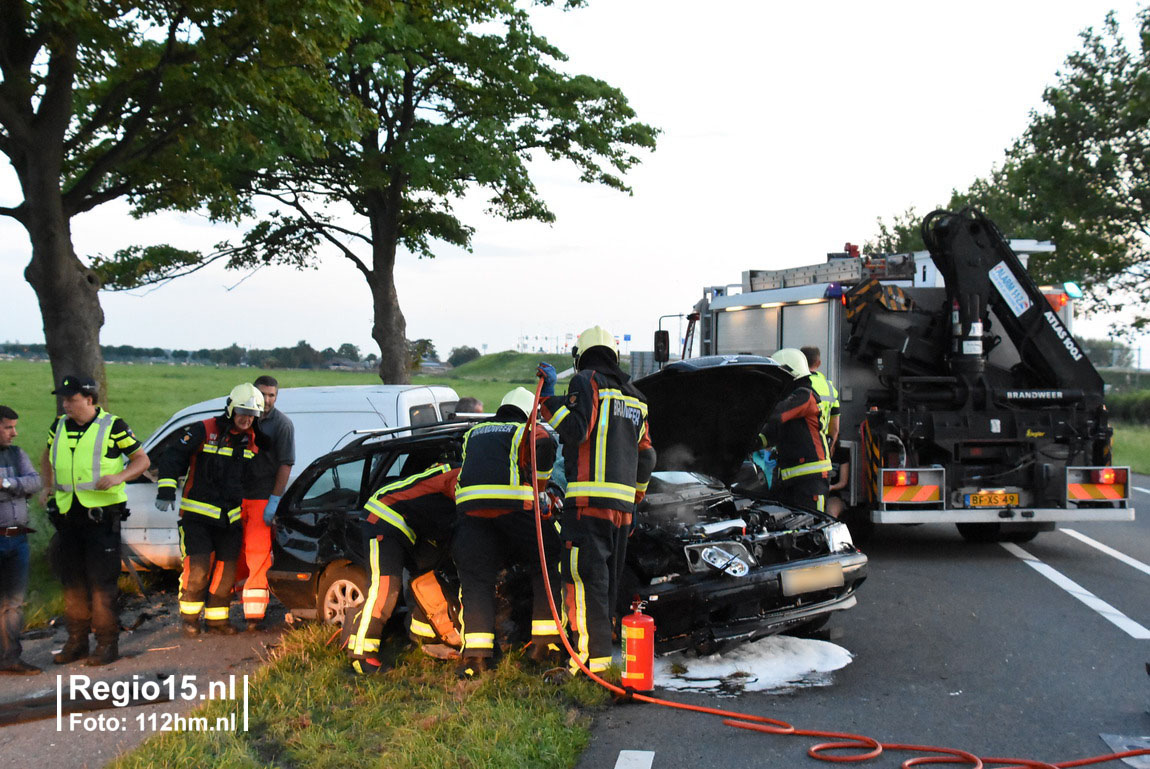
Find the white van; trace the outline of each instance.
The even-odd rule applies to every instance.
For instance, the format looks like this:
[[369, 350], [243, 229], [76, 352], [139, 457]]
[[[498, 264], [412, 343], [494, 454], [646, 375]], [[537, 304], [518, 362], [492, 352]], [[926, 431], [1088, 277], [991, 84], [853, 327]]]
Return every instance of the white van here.
[[[354, 431], [414, 426], [442, 421], [452, 415], [459, 397], [453, 388], [442, 386], [383, 385], [280, 388], [275, 408], [291, 419], [295, 426], [296, 459], [290, 481], [318, 457], [344, 445], [354, 438]], [[226, 397], [220, 397], [190, 406], [176, 413], [143, 444], [153, 464], [147, 473], [126, 486], [130, 514], [121, 526], [122, 554], [140, 568], [177, 570], [181, 568], [178, 531], [178, 500], [175, 510], [161, 512], [155, 509], [157, 461], [166, 448], [176, 441], [186, 425], [205, 420], [223, 413]]]

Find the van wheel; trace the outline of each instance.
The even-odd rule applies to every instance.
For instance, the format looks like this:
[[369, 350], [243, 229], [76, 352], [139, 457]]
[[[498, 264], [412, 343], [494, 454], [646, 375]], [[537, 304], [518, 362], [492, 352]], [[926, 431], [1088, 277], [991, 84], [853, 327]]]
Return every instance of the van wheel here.
[[364, 570], [350, 564], [330, 565], [323, 574], [317, 595], [317, 617], [325, 624], [341, 625], [354, 614], [354, 609], [363, 603], [368, 591], [369, 581]]

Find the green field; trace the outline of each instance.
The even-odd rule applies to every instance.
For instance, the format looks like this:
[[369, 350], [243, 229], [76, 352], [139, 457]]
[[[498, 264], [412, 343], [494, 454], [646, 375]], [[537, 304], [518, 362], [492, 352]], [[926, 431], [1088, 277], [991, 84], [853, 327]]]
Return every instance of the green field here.
[[1113, 453], [1115, 466], [1130, 466], [1134, 472], [1145, 475], [1150, 475], [1150, 426], [1119, 423], [1114, 425], [1115, 432]]

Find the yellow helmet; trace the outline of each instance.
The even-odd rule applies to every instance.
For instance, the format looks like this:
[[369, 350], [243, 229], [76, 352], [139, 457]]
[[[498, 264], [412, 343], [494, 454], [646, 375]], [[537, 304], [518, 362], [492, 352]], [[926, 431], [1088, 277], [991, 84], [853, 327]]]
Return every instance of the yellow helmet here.
[[614, 336], [606, 330], [599, 326], [594, 326], [582, 332], [577, 339], [575, 345], [572, 349], [572, 354], [577, 364], [583, 353], [594, 347], [600, 346], [608, 348], [612, 353], [617, 362], [618, 354]]
[[244, 415], [259, 416], [263, 413], [264, 405], [264, 398], [262, 392], [251, 383], [243, 383], [233, 388], [229, 395], [226, 407], [226, 413], [229, 418], [233, 418], [237, 414]]
[[801, 350], [794, 348], [783, 348], [776, 352], [770, 357], [780, 364], [789, 369], [796, 378], [810, 376], [810, 371], [805, 355]]
[[512, 405], [522, 411], [525, 416], [530, 416], [534, 406], [534, 394], [523, 387], [518, 387], [508, 392], [501, 401], [500, 406]]

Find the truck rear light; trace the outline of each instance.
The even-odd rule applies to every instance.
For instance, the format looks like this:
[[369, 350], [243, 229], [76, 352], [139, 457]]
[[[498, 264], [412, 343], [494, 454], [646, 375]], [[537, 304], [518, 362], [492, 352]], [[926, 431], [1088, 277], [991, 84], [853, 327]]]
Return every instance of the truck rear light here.
[[1105, 468], [1091, 471], [1091, 482], [1099, 484], [1110, 485], [1121, 483], [1126, 483], [1127, 477], [1126, 469]]
[[889, 486], [911, 486], [918, 485], [918, 472], [899, 470], [898, 471], [888, 472], [884, 473], [884, 485]]

